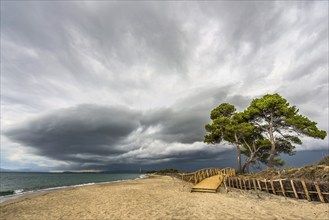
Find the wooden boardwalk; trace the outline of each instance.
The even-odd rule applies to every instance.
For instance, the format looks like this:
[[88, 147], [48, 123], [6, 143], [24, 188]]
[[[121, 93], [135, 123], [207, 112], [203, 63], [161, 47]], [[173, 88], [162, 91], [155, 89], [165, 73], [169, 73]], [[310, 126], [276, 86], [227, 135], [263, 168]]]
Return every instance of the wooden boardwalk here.
[[191, 192], [212, 192], [216, 193], [218, 189], [222, 183], [223, 182], [221, 178], [220, 180], [220, 175], [214, 175], [216, 176], [212, 176], [205, 179], [200, 182], [192, 187]]
[[191, 190], [191, 192], [212, 192], [216, 193], [221, 184], [223, 183], [225, 184], [224, 180], [228, 177], [235, 176], [235, 169], [229, 167], [227, 168], [222, 169], [218, 168], [212, 168], [206, 168], [190, 173], [184, 173], [178, 174], [182, 180], [193, 183], [194, 185]]

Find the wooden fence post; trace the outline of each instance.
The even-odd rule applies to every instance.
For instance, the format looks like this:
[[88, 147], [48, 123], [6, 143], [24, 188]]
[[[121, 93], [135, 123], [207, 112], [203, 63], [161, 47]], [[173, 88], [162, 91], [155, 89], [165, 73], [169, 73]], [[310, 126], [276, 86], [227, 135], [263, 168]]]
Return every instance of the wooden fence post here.
[[291, 185], [295, 196], [298, 200], [299, 199], [298, 194], [295, 188], [293, 180], [290, 180]]
[[271, 178], [270, 182], [272, 190], [272, 193], [276, 195], [276, 192], [274, 187], [273, 180]]
[[259, 180], [257, 179], [258, 186], [260, 191], [262, 191], [262, 188]]
[[252, 179], [253, 183], [254, 189], [257, 190], [256, 181], [254, 178]]
[[265, 188], [268, 194], [268, 192], [269, 192], [267, 184], [267, 180], [265, 179], [264, 178]]
[[244, 189], [246, 189], [246, 182], [244, 178], [241, 180], [243, 181]]
[[317, 191], [320, 201], [324, 203], [325, 201], [322, 194], [317, 182], [314, 182], [315, 187]]
[[280, 178], [279, 183], [280, 181], [281, 190], [283, 194], [284, 197], [286, 197], [285, 191], [284, 187], [282, 183], [282, 181]]
[[301, 181], [301, 182], [305, 193], [308, 201], [312, 201], [311, 200], [308, 189], [307, 188], [306, 184], [304, 180]]

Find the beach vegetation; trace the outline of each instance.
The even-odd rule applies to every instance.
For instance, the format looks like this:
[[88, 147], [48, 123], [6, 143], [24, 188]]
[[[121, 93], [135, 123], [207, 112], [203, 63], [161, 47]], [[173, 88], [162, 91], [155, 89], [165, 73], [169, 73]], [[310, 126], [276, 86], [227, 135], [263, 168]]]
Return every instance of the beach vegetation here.
[[179, 172], [178, 170], [173, 168], [171, 168], [167, 169], [157, 170], [159, 171], [155, 170], [145, 172], [149, 174], [156, 173], [160, 174], [175, 173], [179, 173]]

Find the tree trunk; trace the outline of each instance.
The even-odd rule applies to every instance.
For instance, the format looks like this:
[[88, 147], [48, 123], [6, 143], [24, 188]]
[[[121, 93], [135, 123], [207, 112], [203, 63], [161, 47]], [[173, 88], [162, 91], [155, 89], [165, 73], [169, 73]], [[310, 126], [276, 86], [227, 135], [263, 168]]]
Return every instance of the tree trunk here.
[[234, 133], [234, 137], [236, 142], [235, 145], [237, 149], [237, 153], [238, 167], [238, 173], [242, 172], [241, 171], [241, 151], [238, 143], [239, 143], [237, 136], [237, 135], [238, 134]]
[[238, 168], [238, 173], [242, 172], [241, 171], [241, 151], [239, 145], [236, 145], [237, 150], [237, 154]]
[[274, 158], [276, 151], [275, 141], [273, 131], [273, 121], [271, 117], [270, 127], [269, 128], [269, 133], [271, 145], [270, 155], [269, 157], [268, 166], [269, 168], [273, 168], [274, 166]]
[[242, 172], [245, 173], [249, 173], [249, 167], [250, 163], [254, 160], [255, 154], [256, 153], [251, 153], [251, 155], [247, 159], [245, 163], [242, 168]]
[[249, 168], [249, 162], [248, 161], [246, 162], [245, 163], [242, 168], [242, 171], [243, 173], [247, 173], [249, 169], [248, 166]]

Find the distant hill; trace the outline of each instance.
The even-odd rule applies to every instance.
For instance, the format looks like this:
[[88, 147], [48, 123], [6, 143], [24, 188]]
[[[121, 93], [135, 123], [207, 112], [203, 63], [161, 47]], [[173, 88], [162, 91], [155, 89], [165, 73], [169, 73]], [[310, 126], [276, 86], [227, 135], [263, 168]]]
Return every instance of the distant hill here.
[[27, 169], [19, 170], [14, 170], [2, 168], [0, 168], [0, 172], [30, 172], [32, 171]]
[[34, 173], [41, 172], [43, 173], [47, 171], [39, 171], [28, 169], [22, 169], [16, 170], [10, 169], [0, 168], [0, 172], [7, 173], [25, 173], [23, 172], [30, 173]]
[[8, 169], [0, 168], [0, 172], [13, 172], [13, 171]]

